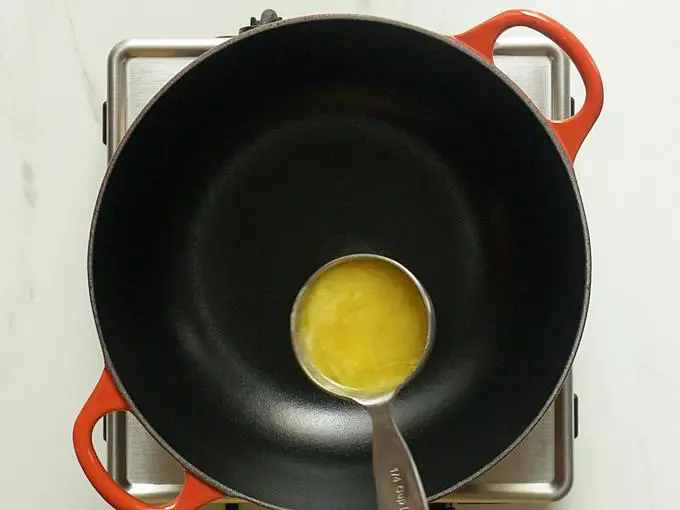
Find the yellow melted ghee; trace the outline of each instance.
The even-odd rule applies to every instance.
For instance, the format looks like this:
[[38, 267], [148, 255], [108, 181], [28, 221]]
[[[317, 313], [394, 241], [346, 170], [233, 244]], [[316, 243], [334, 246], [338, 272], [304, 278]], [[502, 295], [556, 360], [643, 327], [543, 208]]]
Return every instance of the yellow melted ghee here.
[[328, 269], [312, 282], [298, 307], [298, 334], [305, 347], [307, 360], [325, 377], [344, 386], [367, 393], [376, 394], [387, 392], [396, 388], [413, 372], [424, 354], [428, 330], [427, 308], [414, 282], [398, 268], [387, 262], [374, 259], [359, 259], [342, 262]]

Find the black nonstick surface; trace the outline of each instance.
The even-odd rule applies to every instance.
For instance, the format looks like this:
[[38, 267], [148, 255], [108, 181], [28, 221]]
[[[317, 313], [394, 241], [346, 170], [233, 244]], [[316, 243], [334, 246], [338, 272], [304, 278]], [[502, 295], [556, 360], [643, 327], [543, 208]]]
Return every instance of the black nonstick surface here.
[[537, 420], [559, 388], [579, 341], [587, 296], [589, 250], [580, 199], [565, 158], [536, 113], [496, 71], [446, 39], [402, 25], [365, 19], [329, 17], [295, 21], [257, 30], [220, 47], [180, 76], [143, 115], [112, 162], [97, 205], [90, 249], [91, 294], [107, 362], [125, 396], [150, 432], [192, 471], [222, 489], [271, 506], [309, 510], [374, 509], [369, 417], [360, 407], [323, 393], [308, 381], [294, 359], [289, 336], [289, 315], [297, 290], [317, 268], [336, 257], [362, 251], [392, 257], [413, 271], [429, 292], [438, 321], [433, 350], [423, 370], [397, 398], [397, 419], [418, 464], [428, 496], [451, 490], [497, 460]]

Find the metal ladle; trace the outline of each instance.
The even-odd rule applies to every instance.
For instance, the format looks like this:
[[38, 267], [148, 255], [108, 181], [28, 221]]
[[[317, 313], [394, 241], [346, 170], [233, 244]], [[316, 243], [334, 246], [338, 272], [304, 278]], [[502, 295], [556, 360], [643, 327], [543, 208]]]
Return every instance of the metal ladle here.
[[[329, 393], [339, 397], [351, 399], [364, 407], [371, 417], [372, 427], [373, 471], [379, 510], [394, 510], [407, 508], [411, 510], [428, 510], [427, 498], [416, 465], [405, 441], [398, 428], [394, 419], [392, 402], [399, 390], [412, 379], [422, 366], [431, 349], [434, 336], [434, 313], [431, 301], [423, 286], [413, 274], [401, 264], [387, 257], [371, 254], [354, 254], [335, 259], [321, 267], [308, 279], [296, 297], [291, 314], [291, 336], [295, 355], [304, 372], [315, 384]], [[392, 265], [408, 276], [418, 290], [427, 314], [427, 337], [423, 354], [414, 370], [399, 384], [378, 394], [370, 394], [340, 384], [330, 379], [320, 372], [310, 360], [305, 343], [297, 333], [299, 324], [298, 310], [311, 284], [330, 268], [343, 263], [366, 259], [378, 260]]]

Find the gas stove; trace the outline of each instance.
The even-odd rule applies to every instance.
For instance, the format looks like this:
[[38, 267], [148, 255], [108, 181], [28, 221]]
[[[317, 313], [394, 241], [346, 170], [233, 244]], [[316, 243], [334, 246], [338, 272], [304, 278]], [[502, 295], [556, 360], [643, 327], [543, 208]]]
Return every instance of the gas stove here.
[[[569, 375], [555, 402], [534, 429], [511, 453], [492, 469], [456, 492], [439, 500], [444, 509], [458, 503], [545, 503], [558, 500], [570, 490], [573, 476], [573, 444], [577, 431], [577, 400]], [[143, 39], [125, 40], [115, 46], [109, 54], [107, 99], [104, 105], [104, 140], [111, 158], [124, 133], [145, 105], [166, 82], [194, 59], [226, 39], [221, 37], [206, 39]], [[178, 464], [156, 442], [131, 414], [115, 413], [105, 417], [106, 465], [113, 478], [131, 494], [151, 504], [157, 504], [173, 499], [181, 487], [183, 473]], [[536, 104], [547, 117], [558, 119], [566, 117], [573, 107], [569, 92], [569, 60], [560, 49], [546, 40], [508, 38], [500, 40], [495, 49], [495, 62]], [[210, 508], [237, 508], [240, 502], [237, 498], [226, 497]]]

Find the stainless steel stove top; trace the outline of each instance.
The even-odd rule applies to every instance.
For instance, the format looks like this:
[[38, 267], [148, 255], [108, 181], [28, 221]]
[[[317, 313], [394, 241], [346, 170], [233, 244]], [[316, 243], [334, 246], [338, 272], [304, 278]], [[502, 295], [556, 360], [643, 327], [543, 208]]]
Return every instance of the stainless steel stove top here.
[[[558, 500], [569, 491], [572, 482], [575, 400], [570, 375], [553, 406], [524, 441], [494, 468], [457, 492], [441, 499], [441, 503], [543, 503]], [[105, 140], [110, 158], [128, 127], [143, 107], [170, 78], [203, 52], [223, 42], [225, 38], [180, 40], [160, 39], [142, 39], [122, 41], [110, 51], [108, 69], [108, 93], [105, 105]], [[184, 476], [178, 465], [151, 437], [131, 414], [116, 413], [106, 418], [107, 468], [117, 482], [138, 498], [155, 504], [172, 499], [179, 491]], [[547, 116], [557, 119], [567, 116], [570, 110], [569, 79], [569, 61], [557, 47], [543, 40], [504, 39], [496, 47], [496, 64], [521, 87]], [[226, 497], [219, 503], [238, 503], [238, 499]]]

